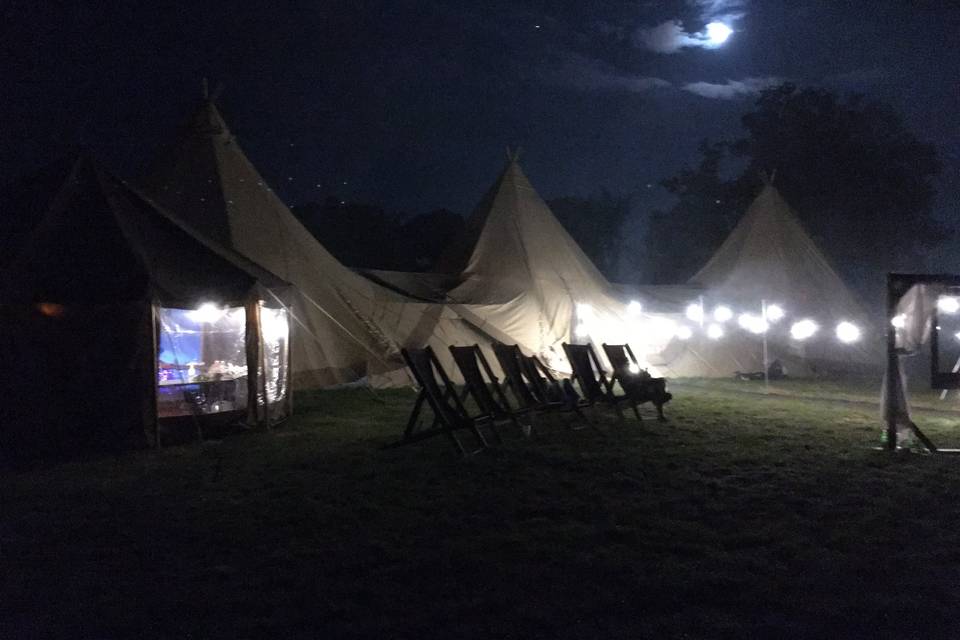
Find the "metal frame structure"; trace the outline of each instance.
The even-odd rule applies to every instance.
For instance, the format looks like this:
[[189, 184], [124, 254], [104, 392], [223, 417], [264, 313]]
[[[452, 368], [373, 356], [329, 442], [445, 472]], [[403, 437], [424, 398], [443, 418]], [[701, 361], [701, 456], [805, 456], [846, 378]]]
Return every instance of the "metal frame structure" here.
[[[886, 321], [887, 341], [884, 415], [886, 422], [886, 449], [894, 452], [898, 445], [898, 418], [895, 403], [898, 392], [899, 360], [902, 352], [897, 349], [896, 338], [896, 328], [893, 324], [893, 318], [897, 315], [898, 303], [914, 285], [936, 285], [953, 288], [960, 288], [960, 275], [952, 274], [919, 274], [887, 273], [887, 298]], [[931, 387], [937, 389], [960, 389], [960, 372], [943, 373], [939, 369], [939, 344], [937, 326], [937, 313], [935, 305], [933, 312], [930, 343], [931, 353]], [[907, 425], [925, 447], [931, 452], [957, 452], [958, 450], [939, 449], [912, 421], [906, 421]]]

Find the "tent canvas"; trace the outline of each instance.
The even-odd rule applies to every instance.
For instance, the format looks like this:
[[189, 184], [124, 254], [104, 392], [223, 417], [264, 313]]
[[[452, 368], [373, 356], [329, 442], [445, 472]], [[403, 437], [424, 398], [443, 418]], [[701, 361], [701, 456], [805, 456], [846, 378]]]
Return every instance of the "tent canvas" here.
[[[690, 284], [703, 289], [704, 311], [708, 316], [717, 305], [727, 305], [737, 313], [746, 312], [760, 315], [763, 302], [780, 306], [788, 314], [780, 323], [772, 325], [767, 334], [769, 360], [780, 359], [795, 374], [880, 366], [879, 350], [874, 348], [868, 331], [872, 324], [853, 292], [848, 288], [774, 186], [767, 183], [737, 225], [707, 264], [690, 279]], [[672, 375], [727, 376], [736, 371], [758, 371], [763, 369], [761, 340], [737, 327], [735, 318], [725, 326], [726, 334], [722, 340], [712, 340], [700, 334], [683, 349], [664, 352], [661, 365]], [[854, 323], [867, 335], [857, 344], [839, 345], [832, 335], [837, 324], [844, 321]], [[792, 339], [789, 330], [793, 322], [805, 318], [813, 319], [819, 327], [818, 334], [806, 341]]]
[[[565, 342], [602, 341], [625, 342], [629, 323], [626, 308], [615, 290], [556, 218], [531, 184], [515, 158], [511, 158], [493, 186], [485, 195], [467, 221], [467, 232], [440, 260], [438, 270], [456, 275], [456, 283], [446, 294], [458, 313], [501, 341], [518, 343], [527, 353], [535, 354], [556, 370], [569, 371], [561, 345]], [[631, 337], [636, 341], [645, 337], [634, 333]]]
[[366, 279], [344, 266], [301, 224], [251, 164], [212, 102], [206, 100], [186, 125], [173, 146], [161, 154], [143, 185], [156, 199], [205, 233], [262, 265], [298, 287], [291, 310], [304, 329], [294, 338], [294, 384], [301, 388], [325, 386], [366, 378], [377, 387], [409, 383], [399, 351], [400, 347], [420, 347], [433, 343], [438, 354], [446, 353], [445, 344], [469, 344], [487, 341], [447, 306], [411, 298]]

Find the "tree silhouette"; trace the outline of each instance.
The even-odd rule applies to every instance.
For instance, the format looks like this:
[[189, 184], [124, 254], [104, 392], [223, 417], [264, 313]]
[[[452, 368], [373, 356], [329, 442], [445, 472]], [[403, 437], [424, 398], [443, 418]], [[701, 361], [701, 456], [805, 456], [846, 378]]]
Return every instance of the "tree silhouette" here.
[[[882, 270], [915, 269], [924, 249], [943, 238], [944, 232], [930, 215], [935, 192], [932, 181], [940, 170], [936, 149], [906, 129], [900, 116], [889, 106], [856, 94], [843, 98], [829, 91], [786, 84], [761, 92], [752, 110], [741, 118], [747, 135], [737, 140], [703, 145], [701, 165], [663, 182], [679, 199], [677, 205], [653, 219], [654, 238], [670, 237], [682, 231], [686, 250], [677, 250], [657, 275], [661, 280], [688, 277], [704, 263], [704, 248], [708, 256], [716, 248], [759, 190], [762, 173], [773, 177], [775, 186], [798, 213], [806, 227], [839, 268], [854, 283], [867, 290]], [[743, 171], [732, 180], [721, 179], [721, 164], [727, 160], [743, 165]]]

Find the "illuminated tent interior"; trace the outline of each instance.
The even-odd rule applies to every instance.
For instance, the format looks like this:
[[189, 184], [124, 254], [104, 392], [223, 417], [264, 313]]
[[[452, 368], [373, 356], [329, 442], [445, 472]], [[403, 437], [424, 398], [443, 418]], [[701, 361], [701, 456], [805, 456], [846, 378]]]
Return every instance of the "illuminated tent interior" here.
[[762, 341], [766, 338], [768, 363], [778, 359], [792, 375], [844, 372], [880, 366], [879, 338], [871, 333], [871, 325], [866, 312], [800, 223], [798, 217], [771, 184], [766, 184], [721, 247], [689, 283], [702, 293], [690, 300], [685, 313], [698, 330], [683, 349], [669, 349], [662, 354], [664, 367], [673, 376], [727, 376], [736, 371], [763, 371], [764, 365]]
[[159, 436], [191, 434], [244, 421], [250, 423], [274, 422], [291, 411], [289, 341], [291, 329], [282, 301], [289, 296], [289, 285], [273, 274], [229, 250], [208, 241], [86, 157], [79, 158], [46, 213], [3, 275], [0, 329], [5, 359], [0, 446], [5, 455], [54, 454], [94, 448], [107, 449], [156, 443]]
[[488, 342], [488, 337], [474, 329], [448, 306], [406, 294], [376, 283], [344, 267], [297, 219], [273, 191], [245, 155], [212, 101], [206, 99], [170, 148], [163, 152], [142, 184], [155, 199], [209, 237], [258, 263], [297, 287], [290, 310], [303, 330], [294, 335], [293, 352], [294, 385], [298, 388], [322, 387], [364, 379], [374, 386], [402, 385], [410, 382], [399, 354], [400, 347], [420, 347], [431, 343], [438, 355], [449, 365], [446, 345]]

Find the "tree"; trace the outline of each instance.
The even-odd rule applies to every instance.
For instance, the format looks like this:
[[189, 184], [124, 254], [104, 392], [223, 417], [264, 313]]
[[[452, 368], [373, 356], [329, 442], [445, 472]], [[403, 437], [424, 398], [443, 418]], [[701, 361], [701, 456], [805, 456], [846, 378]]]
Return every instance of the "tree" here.
[[311, 203], [293, 207], [293, 211], [304, 225], [339, 261], [352, 268], [410, 271], [424, 271], [433, 266], [443, 249], [463, 231], [464, 221], [462, 217], [445, 209], [409, 216], [402, 213], [388, 213], [379, 206], [346, 202], [334, 197], [327, 197], [323, 204]]
[[548, 205], [560, 222], [602, 273], [609, 279], [618, 279], [622, 246], [622, 228], [630, 210], [629, 198], [614, 196], [604, 191], [594, 198], [565, 197], [549, 200]]
[[406, 247], [404, 263], [399, 268], [406, 271], [425, 271], [433, 267], [446, 247], [450, 245], [458, 236], [465, 232], [465, 222], [463, 217], [446, 209], [441, 209], [414, 216], [405, 222], [398, 230], [398, 236]]
[[701, 160], [697, 168], [684, 170], [678, 175], [663, 182], [666, 189], [678, 197], [677, 204], [668, 211], [655, 211], [651, 218], [648, 236], [648, 266], [651, 281], [658, 283], [672, 283], [684, 281], [706, 262], [735, 225], [744, 200], [741, 183], [724, 181], [721, 177], [721, 166], [728, 153], [728, 143], [711, 143], [705, 140], [700, 143]]
[[[761, 172], [773, 177], [775, 186], [798, 213], [806, 227], [845, 276], [865, 290], [881, 270], [915, 268], [921, 251], [943, 238], [943, 231], [932, 218], [933, 179], [940, 170], [936, 149], [906, 129], [900, 116], [890, 106], [855, 95], [844, 98], [825, 90], [784, 84], [761, 92], [752, 110], [741, 118], [747, 135], [737, 140], [704, 145], [701, 165], [663, 182], [679, 199], [677, 205], [656, 220], [654, 237], [671, 238], [682, 227], [690, 253], [678, 251], [673, 261], [683, 266], [675, 271], [689, 276], [704, 263], [698, 247], [708, 245], [711, 253], [720, 244], [718, 218], [739, 217], [759, 188]], [[726, 160], [739, 161], [745, 168], [739, 176], [727, 181], [720, 179], [720, 164]], [[718, 216], [716, 205], [725, 209]]]
[[396, 234], [399, 224], [396, 216], [388, 214], [379, 206], [345, 202], [333, 197], [328, 197], [323, 204], [312, 203], [294, 207], [293, 212], [310, 232], [341, 262], [352, 268], [387, 269], [396, 269], [401, 261], [402, 247], [398, 246]]

